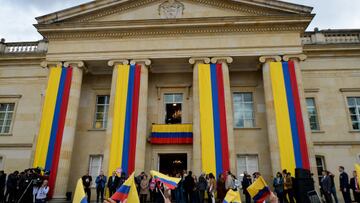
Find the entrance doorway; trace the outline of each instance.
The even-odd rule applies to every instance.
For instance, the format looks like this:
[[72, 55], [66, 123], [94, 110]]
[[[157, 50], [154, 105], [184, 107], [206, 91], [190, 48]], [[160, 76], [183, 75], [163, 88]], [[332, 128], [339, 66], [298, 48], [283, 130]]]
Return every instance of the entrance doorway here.
[[159, 154], [159, 171], [162, 173], [167, 174], [171, 176], [175, 176], [178, 173], [183, 172], [183, 170], [187, 170], [187, 154], [185, 153], [175, 153], [173, 154]]

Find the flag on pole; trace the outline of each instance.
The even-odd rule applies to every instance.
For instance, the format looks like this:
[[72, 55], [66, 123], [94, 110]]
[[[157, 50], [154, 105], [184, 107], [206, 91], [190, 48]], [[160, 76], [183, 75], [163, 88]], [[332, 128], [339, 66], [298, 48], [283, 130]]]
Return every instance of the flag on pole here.
[[231, 189], [227, 192], [227, 193], [223, 201], [223, 203], [241, 203], [241, 200], [239, 191], [235, 191]]
[[159, 172], [152, 170], [151, 169], [150, 173], [155, 179], [161, 182], [167, 187], [171, 190], [175, 189], [177, 186], [177, 185], [181, 179], [182, 178], [176, 178], [170, 177]]
[[74, 196], [73, 201], [73, 203], [88, 203], [87, 198], [87, 196], [85, 194], [84, 188], [83, 186], [82, 179], [80, 178], [77, 183]]
[[111, 198], [112, 199], [116, 201], [124, 202], [125, 200], [130, 203], [140, 203], [138, 194], [134, 180], [134, 172], [124, 183], [113, 195]]
[[264, 179], [263, 179], [261, 175], [254, 183], [247, 188], [247, 190], [254, 201], [255, 203], [259, 203], [264, 201], [270, 194], [270, 190]]

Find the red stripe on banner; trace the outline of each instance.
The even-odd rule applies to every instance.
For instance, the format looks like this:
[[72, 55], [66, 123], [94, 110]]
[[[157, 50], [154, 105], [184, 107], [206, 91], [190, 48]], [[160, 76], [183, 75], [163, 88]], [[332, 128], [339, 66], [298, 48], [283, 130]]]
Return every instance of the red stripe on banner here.
[[135, 152], [136, 147], [137, 129], [138, 116], [139, 98], [140, 85], [141, 75], [141, 65], [137, 64], [136, 64], [135, 68], [134, 81], [134, 89], [132, 111], [131, 121], [130, 134], [130, 138], [129, 157], [128, 174], [130, 174], [134, 171], [135, 165], [135, 160], [136, 150]]
[[221, 144], [222, 148], [223, 170], [225, 171], [229, 171], [230, 167], [229, 159], [228, 138], [227, 126], [226, 117], [225, 98], [224, 91], [224, 85], [222, 68], [222, 64], [217, 64], [216, 67], [217, 76], [218, 96], [219, 114], [220, 120]]
[[193, 142], [193, 138], [174, 138], [176, 139], [172, 138], [151, 138], [151, 143], [154, 144], [192, 144]]
[[293, 61], [289, 61], [288, 63], [289, 67], [290, 78], [294, 101], [294, 104], [296, 116], [296, 120], [298, 127], [298, 131], [300, 147], [302, 160], [304, 170], [305, 169], [310, 169], [310, 165], [309, 161], [308, 154], [306, 139], [302, 114], [300, 102], [298, 86], [295, 70], [295, 65]]
[[56, 140], [55, 142], [54, 149], [53, 162], [51, 168], [49, 180], [49, 187], [50, 189], [49, 194], [49, 198], [52, 198], [53, 193], [55, 184], [59, 161], [64, 128], [66, 116], [68, 105], [70, 91], [72, 76], [72, 72], [73, 70], [71, 66], [67, 68], [66, 69], [66, 78], [64, 86], [63, 98], [62, 98], [60, 111], [58, 129], [56, 136]]

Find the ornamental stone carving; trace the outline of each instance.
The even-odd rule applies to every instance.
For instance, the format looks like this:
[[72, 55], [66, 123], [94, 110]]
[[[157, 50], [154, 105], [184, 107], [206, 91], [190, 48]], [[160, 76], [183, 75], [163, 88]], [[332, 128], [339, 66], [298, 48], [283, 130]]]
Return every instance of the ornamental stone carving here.
[[174, 0], [168, 0], [159, 5], [159, 14], [161, 18], [165, 19], [169, 19], [178, 18], [182, 17], [183, 12], [185, 8], [183, 4], [178, 1]]

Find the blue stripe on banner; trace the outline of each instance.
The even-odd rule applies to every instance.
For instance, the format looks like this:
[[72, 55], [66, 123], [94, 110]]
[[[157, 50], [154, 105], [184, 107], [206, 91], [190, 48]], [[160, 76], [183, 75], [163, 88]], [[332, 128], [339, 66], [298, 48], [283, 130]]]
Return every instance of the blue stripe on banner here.
[[124, 194], [129, 194], [131, 187], [126, 185], [122, 185], [116, 192]]
[[157, 138], [191, 138], [193, 137], [193, 133], [189, 132], [185, 132], [173, 133], [165, 133], [167, 132], [161, 133], [157, 132], [153, 132], [151, 135], [152, 137]]
[[81, 203], [88, 203], [87, 198], [86, 196], [82, 198], [80, 202]]
[[54, 115], [52, 125], [47, 155], [45, 167], [46, 170], [49, 171], [51, 170], [53, 158], [55, 144], [57, 131], [58, 131], [59, 120], [63, 95], [66, 76], [67, 70], [63, 67], [62, 67], [57, 97], [56, 102]]
[[121, 166], [123, 171], [127, 174], [128, 174], [129, 153], [130, 139], [130, 131], [131, 123], [133, 99], [134, 87], [135, 66], [136, 65], [130, 65], [129, 76], [128, 88], [127, 99], [126, 114], [125, 123], [124, 138], [123, 147], [122, 164]]
[[164, 183], [162, 184], [170, 185], [174, 187], [177, 187], [177, 183], [176, 183], [172, 181], [166, 180], [168, 179], [160, 178], [156, 176], [156, 178], [160, 180], [160, 182]]
[[218, 97], [218, 90], [217, 79], [216, 68], [216, 64], [211, 64], [210, 68], [211, 74], [212, 97], [213, 116], [214, 130], [215, 151], [216, 169], [216, 177], [223, 172], [222, 155], [221, 139], [220, 118], [219, 108]]
[[287, 99], [291, 128], [293, 144], [295, 159], [297, 169], [298, 168], [302, 168], [302, 162], [300, 146], [296, 117], [295, 109], [294, 105], [294, 101], [291, 83], [290, 79], [290, 75], [288, 66], [288, 62], [283, 62], [282, 65], [284, 77]]
[[263, 198], [264, 198], [264, 196], [268, 195], [269, 192], [270, 194], [270, 190], [268, 186], [266, 186], [258, 192], [253, 198], [253, 199], [255, 202]]

